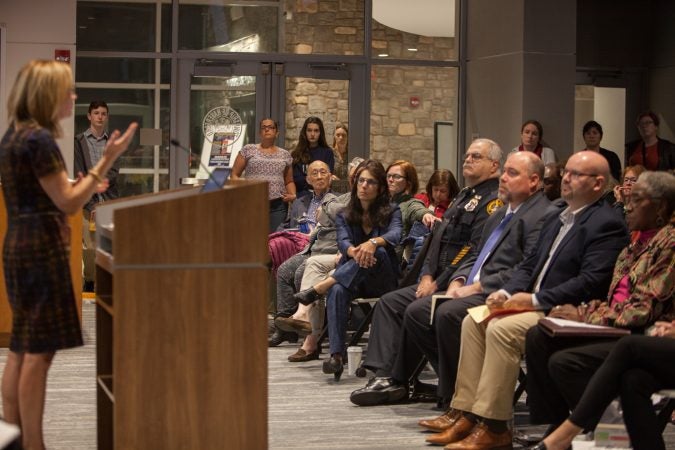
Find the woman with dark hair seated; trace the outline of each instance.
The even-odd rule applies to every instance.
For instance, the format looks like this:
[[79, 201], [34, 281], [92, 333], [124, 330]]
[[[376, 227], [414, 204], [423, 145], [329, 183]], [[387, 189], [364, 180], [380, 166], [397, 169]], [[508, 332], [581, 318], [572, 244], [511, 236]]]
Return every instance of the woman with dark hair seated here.
[[616, 344], [603, 363], [591, 378], [583, 395], [569, 418], [541, 442], [529, 450], [563, 450], [571, 448], [573, 439], [584, 430], [592, 430], [597, 426], [605, 409], [616, 396], [620, 397], [623, 409], [623, 418], [634, 450], [665, 450], [661, 427], [655, 413], [651, 398], [652, 394], [661, 390], [675, 388], [675, 322], [657, 322], [653, 332], [653, 337], [633, 335], [623, 338]]
[[[554, 308], [548, 316], [595, 324], [631, 329], [635, 333], [641, 332], [658, 320], [672, 320], [675, 316], [675, 277], [674, 271], [675, 249], [675, 221], [672, 214], [675, 209], [675, 176], [669, 173], [648, 171], [641, 174], [632, 189], [632, 194], [626, 208], [626, 218], [629, 228], [634, 232], [631, 244], [618, 255], [607, 301], [597, 300], [579, 306], [565, 305]], [[526, 341], [527, 383], [528, 400], [531, 423], [557, 425], [563, 422], [571, 409], [577, 405], [590, 378], [614, 347], [618, 341], [588, 337], [552, 338], [539, 327], [534, 327], [528, 331]]]
[[345, 209], [337, 218], [337, 238], [339, 250], [342, 256], [334, 273], [325, 280], [310, 288], [297, 293], [295, 297], [301, 304], [310, 304], [327, 292], [327, 315], [331, 358], [323, 362], [323, 373], [334, 374], [336, 381], [340, 379], [343, 369], [343, 356], [350, 301], [355, 298], [364, 296], [377, 297], [395, 288], [397, 284], [398, 264], [395, 248], [400, 240], [402, 226], [400, 209], [390, 201], [384, 167], [379, 161], [369, 160], [360, 165], [355, 175], [356, 182], [352, 188], [350, 201]]
[[452, 200], [460, 191], [458, 184], [452, 172], [446, 169], [438, 169], [434, 171], [427, 184], [424, 192], [415, 195], [415, 198], [420, 199], [430, 211], [432, 211], [435, 217], [441, 219], [449, 206]]

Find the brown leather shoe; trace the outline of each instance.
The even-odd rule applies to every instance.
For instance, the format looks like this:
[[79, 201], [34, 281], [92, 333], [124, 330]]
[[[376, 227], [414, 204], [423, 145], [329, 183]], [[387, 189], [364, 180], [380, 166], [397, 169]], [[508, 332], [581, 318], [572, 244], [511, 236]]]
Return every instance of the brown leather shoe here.
[[274, 321], [276, 327], [282, 330], [287, 332], [306, 333], [312, 333], [312, 328], [310, 322], [301, 320], [294, 319], [290, 317], [277, 317]]
[[434, 431], [438, 433], [443, 431], [451, 427], [459, 420], [462, 415], [462, 412], [458, 410], [454, 410], [453, 408], [449, 408], [444, 414], [433, 419], [423, 419], [418, 422], [420, 426], [429, 430]]
[[446, 445], [445, 449], [450, 450], [513, 450], [512, 439], [512, 432], [508, 430], [502, 433], [492, 433], [485, 424], [479, 422], [473, 429], [469, 435], [462, 440]]
[[314, 360], [318, 360], [320, 351], [318, 348], [308, 354], [304, 349], [301, 348], [293, 354], [288, 357], [288, 362], [304, 362]]
[[469, 436], [473, 429], [476, 425], [464, 416], [462, 415], [453, 425], [442, 432], [430, 436], [425, 440], [429, 443], [436, 445], [444, 445], [462, 440], [466, 437]]

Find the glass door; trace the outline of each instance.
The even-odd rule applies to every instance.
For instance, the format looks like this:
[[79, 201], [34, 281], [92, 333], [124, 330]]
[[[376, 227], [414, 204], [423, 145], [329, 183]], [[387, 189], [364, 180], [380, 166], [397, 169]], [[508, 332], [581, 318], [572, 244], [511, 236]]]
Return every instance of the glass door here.
[[179, 88], [171, 103], [180, 113], [176, 124], [171, 125], [180, 146], [174, 145], [171, 154], [171, 187], [179, 186], [181, 178], [192, 177], [206, 178], [206, 168], [221, 165], [231, 166], [238, 152], [245, 144], [257, 142], [259, 120], [269, 117], [279, 121], [278, 145], [292, 152], [306, 117], [315, 116], [323, 119], [327, 143], [332, 146], [336, 123], [348, 125], [349, 158], [367, 154], [366, 120], [365, 69], [359, 65], [280, 62], [189, 60], [181, 59], [179, 63]]

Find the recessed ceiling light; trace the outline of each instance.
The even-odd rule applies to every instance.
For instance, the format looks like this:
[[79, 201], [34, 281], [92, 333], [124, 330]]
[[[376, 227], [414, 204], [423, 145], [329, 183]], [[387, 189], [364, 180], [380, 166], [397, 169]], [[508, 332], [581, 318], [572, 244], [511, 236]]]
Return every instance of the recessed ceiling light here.
[[388, 57], [389, 55], [385, 53], [381, 53], [383, 54], [378, 54], [378, 57]]
[[416, 52], [419, 50], [416, 48], [408, 48], [407, 50], [411, 52]]

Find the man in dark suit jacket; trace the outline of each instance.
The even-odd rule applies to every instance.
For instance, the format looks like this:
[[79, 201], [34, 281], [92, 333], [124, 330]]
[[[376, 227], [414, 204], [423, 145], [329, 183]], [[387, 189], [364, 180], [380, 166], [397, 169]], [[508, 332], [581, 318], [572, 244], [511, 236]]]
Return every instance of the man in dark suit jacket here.
[[549, 216], [560, 211], [544, 195], [541, 189], [544, 167], [542, 160], [531, 152], [517, 152], [509, 155], [500, 178], [499, 197], [506, 205], [489, 217], [484, 228], [480, 244], [454, 274], [446, 293], [452, 300], [445, 301], [436, 307], [433, 324], [430, 324], [430, 301], [417, 300], [407, 308], [404, 317], [405, 338], [394, 367], [393, 376], [398, 379], [407, 379], [418, 363], [421, 350], [435, 369], [439, 378], [437, 394], [446, 404], [453, 396], [459, 355], [461, 323], [467, 313], [467, 308], [483, 304], [487, 296], [503, 286], [527, 253], [533, 250], [544, 222]]
[[535, 310], [499, 317], [486, 323], [478, 323], [468, 315], [462, 323], [460, 360], [451, 413], [457, 417], [451, 426], [435, 437], [447, 444], [446, 449], [483, 449], [511, 445], [512, 435], [506, 424], [512, 417], [512, 399], [523, 353], [526, 332], [554, 306], [565, 303], [579, 303], [604, 296], [609, 286], [616, 257], [628, 241], [628, 232], [622, 217], [601, 199], [609, 177], [609, 168], [606, 160], [599, 153], [584, 151], [575, 154], [568, 160], [562, 182], [561, 194], [569, 205], [560, 215], [551, 217], [543, 227], [534, 252], [530, 253], [502, 288], [487, 297], [486, 303], [492, 311], [502, 308]]
[[400, 400], [407, 396], [407, 380], [392, 378], [391, 370], [400, 347], [398, 343], [403, 334], [402, 325], [403, 314], [407, 306], [421, 299], [429, 301], [432, 294], [445, 292], [452, 274], [460, 265], [472, 249], [478, 245], [485, 220], [503, 204], [497, 197], [498, 181], [502, 151], [496, 143], [487, 139], [478, 139], [468, 147], [462, 173], [468, 186], [458, 194], [440, 222], [436, 222], [431, 234], [427, 238], [417, 261], [422, 266], [420, 282], [410, 286], [383, 295], [374, 312], [369, 341], [368, 351], [364, 366], [376, 372], [376, 377], [364, 388], [354, 392], [351, 399], [356, 405], [374, 404], [367, 401], [373, 391], [382, 391], [389, 402]]

